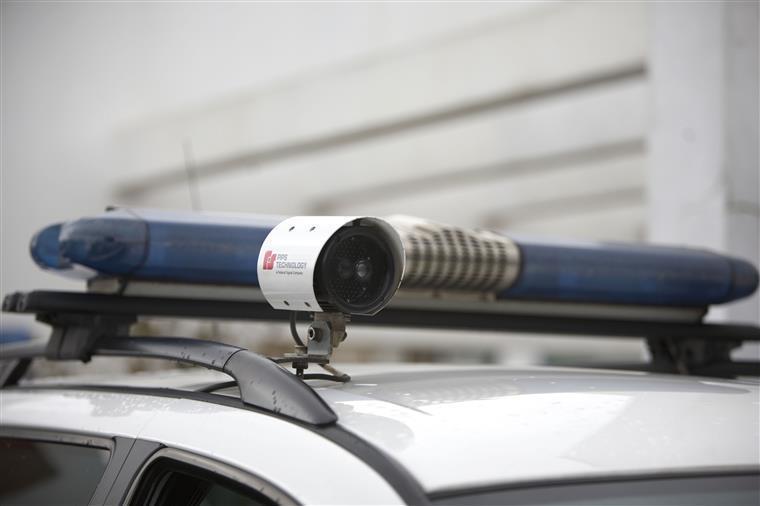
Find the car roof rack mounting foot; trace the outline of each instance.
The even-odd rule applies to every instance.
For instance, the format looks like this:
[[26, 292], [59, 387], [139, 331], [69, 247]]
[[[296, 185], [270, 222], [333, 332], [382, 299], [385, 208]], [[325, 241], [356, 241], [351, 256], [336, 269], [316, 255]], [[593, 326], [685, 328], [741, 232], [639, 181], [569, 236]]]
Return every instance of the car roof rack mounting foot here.
[[754, 375], [760, 374], [760, 365], [756, 362], [734, 362], [731, 357], [731, 352], [742, 345], [742, 339], [709, 340], [689, 338], [675, 339], [674, 338], [647, 338], [647, 344], [651, 357], [651, 369], [656, 372], [674, 373], [686, 375], [693, 374], [732, 377], [745, 374]]
[[46, 357], [51, 360], [78, 360], [86, 363], [90, 361], [98, 340], [107, 336], [128, 335], [129, 329], [137, 320], [136, 316], [108, 315], [65, 314], [39, 314], [36, 319], [51, 326], [52, 330], [45, 352]]

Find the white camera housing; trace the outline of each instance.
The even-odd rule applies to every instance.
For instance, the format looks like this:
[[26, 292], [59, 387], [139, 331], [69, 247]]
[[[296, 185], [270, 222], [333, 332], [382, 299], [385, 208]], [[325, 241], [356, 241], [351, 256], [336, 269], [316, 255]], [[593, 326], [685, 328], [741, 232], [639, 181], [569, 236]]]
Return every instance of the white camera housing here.
[[266, 300], [275, 309], [312, 312], [335, 311], [347, 314], [375, 314], [387, 304], [396, 292], [403, 276], [405, 257], [402, 242], [396, 230], [384, 220], [373, 217], [351, 216], [299, 216], [286, 219], [273, 228], [263, 243], [257, 265], [259, 285]]

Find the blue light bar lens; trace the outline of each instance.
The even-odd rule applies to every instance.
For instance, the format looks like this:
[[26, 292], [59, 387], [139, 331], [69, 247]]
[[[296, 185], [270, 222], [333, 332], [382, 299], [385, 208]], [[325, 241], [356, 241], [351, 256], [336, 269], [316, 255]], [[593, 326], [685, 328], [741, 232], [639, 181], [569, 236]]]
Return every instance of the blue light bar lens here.
[[110, 216], [80, 219], [66, 224], [62, 227], [60, 239], [61, 255], [71, 262], [89, 267], [101, 273], [116, 275], [126, 275], [138, 269], [142, 264], [148, 248], [148, 225], [143, 221], [125, 213], [115, 212]]
[[757, 270], [745, 261], [705, 251], [680, 248], [628, 245], [586, 245], [566, 246], [526, 242], [519, 242], [522, 258], [522, 269], [516, 284], [499, 294], [499, 298], [511, 298], [655, 305], [701, 306], [726, 302], [750, 295], [757, 288], [758, 280]]
[[59, 241], [62, 224], [53, 224], [41, 230], [33, 236], [30, 245], [30, 253], [33, 259], [38, 265], [44, 269], [53, 269], [58, 270], [70, 267], [70, 263], [61, 255]]
[[91, 268], [102, 274], [139, 279], [160, 280], [176, 282], [248, 285], [258, 285], [256, 264], [261, 245], [269, 232], [280, 219], [229, 215], [209, 215], [162, 211], [138, 211], [119, 209], [94, 218], [85, 218], [68, 223], [62, 229], [60, 240], [61, 254], [71, 262]]
[[729, 258], [733, 273], [733, 284], [731, 294], [731, 300], [747, 297], [754, 293], [760, 283], [760, 274], [756, 268], [750, 263], [742, 259]]

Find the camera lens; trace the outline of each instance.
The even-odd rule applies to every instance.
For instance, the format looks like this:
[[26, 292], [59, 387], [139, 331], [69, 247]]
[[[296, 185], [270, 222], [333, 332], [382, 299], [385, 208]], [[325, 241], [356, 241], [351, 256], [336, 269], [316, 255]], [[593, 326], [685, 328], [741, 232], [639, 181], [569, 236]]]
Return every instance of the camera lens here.
[[383, 240], [382, 232], [378, 228], [362, 226], [348, 226], [338, 231], [330, 240], [318, 260], [315, 275], [318, 299], [321, 306], [351, 314], [371, 314], [386, 304], [395, 289], [393, 282], [395, 274], [395, 268], [391, 252]]
[[369, 281], [372, 275], [372, 264], [370, 258], [359, 259], [355, 264], [355, 270], [356, 276], [360, 281], [367, 282]]

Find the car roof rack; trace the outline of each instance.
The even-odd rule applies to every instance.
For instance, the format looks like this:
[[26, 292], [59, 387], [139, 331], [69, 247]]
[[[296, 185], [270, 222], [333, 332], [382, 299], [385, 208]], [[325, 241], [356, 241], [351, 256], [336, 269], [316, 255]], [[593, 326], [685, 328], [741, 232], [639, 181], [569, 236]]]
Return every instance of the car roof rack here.
[[[242, 402], [247, 405], [313, 425], [328, 425], [337, 421], [337, 415], [307, 384], [266, 357], [239, 347], [223, 343], [182, 337], [144, 337], [128, 336], [129, 328], [142, 312], [127, 300], [127, 307], [119, 311], [94, 312], [88, 300], [104, 297], [98, 295], [58, 292], [32, 292], [28, 294], [11, 294], [3, 300], [3, 312], [30, 312], [36, 314], [38, 320], [52, 326], [52, 335], [46, 344], [34, 343], [8, 347], [2, 350], [0, 369], [0, 387], [15, 386], [25, 373], [33, 359], [89, 361], [93, 356], [136, 357], [165, 359], [200, 366], [225, 373], [233, 377], [239, 388]], [[68, 308], [57, 307], [52, 301], [57, 301]]]
[[[337, 416], [308, 385], [267, 358], [242, 348], [222, 343], [181, 337], [111, 337], [103, 336], [90, 342], [90, 346], [81, 346], [62, 331], [60, 337], [54, 336], [46, 347], [36, 345], [14, 349], [3, 353], [3, 359], [15, 360], [14, 364], [0, 374], [1, 386], [8, 386], [18, 381], [33, 358], [46, 358], [52, 360], [87, 360], [93, 356], [136, 357], [164, 359], [201, 366], [228, 374], [234, 378], [240, 390], [242, 403], [276, 414], [285, 416], [314, 425], [327, 425], [337, 421]], [[105, 324], [104, 329], [110, 328], [111, 322], [106, 318], [99, 321]]]
[[[4, 312], [35, 314], [38, 320], [51, 325], [53, 332], [47, 345], [3, 350], [2, 359], [22, 359], [16, 367], [6, 367], [0, 378], [0, 387], [16, 384], [23, 375], [30, 359], [40, 357], [56, 360], [88, 360], [92, 355], [137, 356], [169, 359], [203, 366], [230, 374], [240, 384], [244, 403], [313, 423], [329, 423], [336, 416], [307, 385], [269, 359], [227, 344], [183, 338], [128, 337], [129, 326], [140, 317], [156, 316], [199, 319], [222, 319], [246, 321], [285, 321], [289, 313], [275, 310], [264, 301], [132, 296], [92, 293], [47, 291], [8, 294], [3, 301]], [[748, 375], [760, 376], [760, 362], [740, 362], [731, 360], [731, 351], [746, 341], [760, 341], [760, 327], [752, 325], [720, 324], [693, 322], [541, 315], [536, 314], [471, 312], [400, 306], [389, 306], [373, 317], [352, 316], [352, 324], [419, 328], [500, 331], [556, 335], [644, 338], [651, 353], [651, 363], [619, 366], [623, 368], [683, 374], [694, 374], [727, 377]], [[276, 403], [269, 398], [273, 390], [278, 392]]]

